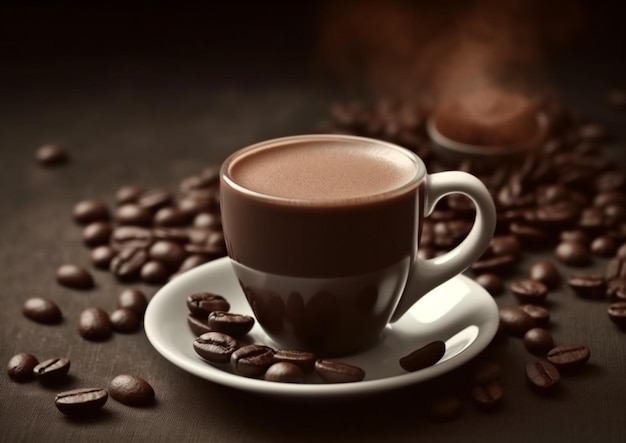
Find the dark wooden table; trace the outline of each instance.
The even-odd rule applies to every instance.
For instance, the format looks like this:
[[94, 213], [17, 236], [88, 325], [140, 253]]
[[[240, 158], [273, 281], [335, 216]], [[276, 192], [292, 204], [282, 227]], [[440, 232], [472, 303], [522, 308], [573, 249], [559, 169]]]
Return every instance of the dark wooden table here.
[[[563, 378], [559, 394], [545, 398], [527, 388], [522, 369], [531, 358], [517, 338], [489, 348], [489, 358], [503, 365], [506, 399], [502, 409], [491, 414], [476, 410], [467, 399], [461, 418], [444, 423], [434, 423], [424, 418], [424, 402], [443, 392], [462, 392], [469, 368], [463, 367], [437, 379], [400, 391], [351, 401], [327, 403], [286, 402], [226, 388], [188, 374], [162, 358], [152, 347], [142, 331], [131, 335], [117, 334], [101, 344], [80, 338], [75, 321], [85, 307], [98, 306], [111, 311], [117, 294], [125, 287], [106, 272], [93, 270], [97, 288], [83, 292], [60, 287], [53, 278], [57, 266], [68, 262], [89, 266], [88, 252], [81, 243], [79, 227], [71, 221], [72, 206], [81, 199], [98, 198], [112, 204], [115, 191], [126, 183], [175, 190], [182, 179], [222, 160], [229, 153], [250, 143], [272, 137], [310, 132], [343, 91], [317, 81], [311, 63], [310, 25], [285, 24], [284, 17], [299, 19], [312, 13], [311, 5], [277, 15], [258, 7], [241, 17], [235, 7], [222, 16], [208, 7], [169, 14], [165, 9], [146, 17], [139, 7], [123, 13], [113, 7], [74, 10], [74, 3], [63, 3], [64, 8], [15, 6], [4, 8], [0, 112], [0, 360], [4, 365], [15, 352], [30, 352], [42, 359], [61, 356], [71, 358], [71, 378], [61, 387], [47, 387], [35, 382], [20, 384], [0, 375], [0, 441], [230, 441], [393, 441], [622, 442], [626, 437], [626, 335], [607, 320], [606, 303], [581, 300], [564, 286], [550, 294], [553, 310], [552, 332], [559, 343], [583, 343], [591, 349], [592, 357], [584, 372]], [[614, 61], [617, 38], [624, 34], [611, 28], [617, 22], [603, 15], [593, 21], [596, 33], [548, 66], [568, 104], [588, 116], [606, 122], [617, 138], [608, 147], [618, 159], [624, 157], [626, 114], [607, 109], [603, 96], [610, 87], [626, 83], [624, 61]], [[150, 381], [156, 392], [156, 404], [146, 408], [130, 408], [110, 399], [101, 413], [91, 420], [70, 420], [54, 407], [55, 392], [82, 386], [105, 386], [116, 374], [135, 373]], [[60, 325], [48, 326], [34, 323], [21, 315], [22, 302], [35, 295], [50, 298], [61, 306], [65, 319]], [[33, 161], [36, 148], [47, 142], [64, 143], [72, 156], [70, 164], [57, 168], [42, 168]], [[496, 299], [501, 306], [515, 304], [511, 294]], [[275, 26], [270, 33], [250, 26], [259, 22]], [[152, 296], [157, 287], [132, 284]], [[598, 52], [598, 41], [614, 41]], [[525, 263], [538, 258], [529, 254]]]

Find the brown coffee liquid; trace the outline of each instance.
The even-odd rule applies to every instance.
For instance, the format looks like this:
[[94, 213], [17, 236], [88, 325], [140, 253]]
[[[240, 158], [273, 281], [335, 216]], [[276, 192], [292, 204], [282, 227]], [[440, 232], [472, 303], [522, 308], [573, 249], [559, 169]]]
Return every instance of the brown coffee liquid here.
[[236, 160], [230, 165], [229, 172], [233, 180], [241, 186], [254, 192], [270, 196], [301, 201], [314, 201], [343, 200], [367, 198], [397, 189], [410, 182], [418, 173], [418, 166], [402, 152], [360, 141], [338, 142], [315, 140], [307, 140], [278, 147], [261, 147]]

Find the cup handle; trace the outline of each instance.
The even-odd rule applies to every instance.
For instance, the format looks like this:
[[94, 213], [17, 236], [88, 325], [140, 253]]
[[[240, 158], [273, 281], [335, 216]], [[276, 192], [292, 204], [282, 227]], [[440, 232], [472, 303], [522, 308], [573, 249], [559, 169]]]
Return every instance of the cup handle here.
[[459, 193], [467, 196], [474, 202], [476, 209], [476, 214], [473, 226], [464, 240], [452, 250], [440, 256], [426, 260], [416, 257], [409, 273], [409, 279], [398, 304], [391, 318], [391, 322], [395, 322], [402, 317], [416, 301], [433, 289], [456, 275], [461, 273], [483, 254], [494, 234], [496, 223], [496, 212], [493, 200], [489, 192], [483, 183], [473, 175], [459, 171], [447, 171], [428, 175], [426, 179], [424, 197], [424, 216], [430, 215], [438, 201], [445, 196], [454, 193]]

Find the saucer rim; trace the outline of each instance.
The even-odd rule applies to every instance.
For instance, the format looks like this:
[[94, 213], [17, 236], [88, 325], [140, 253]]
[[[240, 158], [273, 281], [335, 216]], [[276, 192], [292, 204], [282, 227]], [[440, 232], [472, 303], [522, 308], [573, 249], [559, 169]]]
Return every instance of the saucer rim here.
[[[260, 379], [245, 377], [222, 370], [218, 365], [208, 364], [199, 367], [196, 360], [191, 360], [174, 346], [168, 346], [168, 341], [162, 339], [162, 334], [158, 328], [165, 311], [161, 308], [166, 305], [171, 293], [179, 292], [183, 287], [199, 280], [206, 280], [211, 275], [222, 275], [231, 269], [228, 257], [222, 257], [199, 266], [177, 277], [158, 290], [149, 303], [144, 318], [144, 329], [149, 342], [161, 356], [176, 366], [192, 374], [209, 381], [236, 389], [274, 397], [295, 398], [334, 398], [367, 395], [393, 390], [412, 385], [440, 376], [468, 362], [488, 346], [497, 331], [498, 321], [497, 305], [487, 291], [467, 276], [458, 275], [452, 279], [462, 279], [471, 289], [470, 294], [480, 298], [484, 307], [493, 310], [490, 314], [485, 313], [485, 322], [480, 325], [477, 337], [466, 349], [446, 360], [433, 366], [413, 372], [357, 382], [329, 384], [295, 384], [270, 382]], [[186, 327], [185, 319], [180, 320], [181, 328]], [[234, 278], [233, 274], [221, 278]]]

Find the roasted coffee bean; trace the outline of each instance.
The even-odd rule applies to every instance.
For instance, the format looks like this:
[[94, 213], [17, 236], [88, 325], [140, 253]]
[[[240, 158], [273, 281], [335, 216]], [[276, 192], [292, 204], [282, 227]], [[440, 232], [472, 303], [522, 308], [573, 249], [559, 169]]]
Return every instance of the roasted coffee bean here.
[[193, 222], [193, 226], [201, 228], [207, 228], [217, 230], [222, 229], [221, 219], [218, 214], [204, 212], [197, 214], [194, 218]]
[[278, 362], [286, 362], [294, 364], [298, 366], [305, 372], [309, 372], [313, 371], [316, 358], [315, 354], [309, 352], [293, 350], [278, 350], [274, 355], [274, 360]]
[[615, 256], [615, 258], [623, 260], [626, 260], [626, 243], [623, 243], [617, 250]]
[[623, 277], [612, 280], [607, 283], [606, 294], [607, 298], [612, 301], [618, 302], [619, 301], [626, 301], [626, 277]]
[[265, 373], [264, 378], [267, 381], [289, 383], [304, 383], [304, 372], [298, 365], [287, 362], [276, 362], [269, 367]]
[[530, 279], [543, 283], [548, 289], [553, 289], [558, 286], [561, 280], [561, 277], [559, 272], [552, 262], [543, 260], [533, 263], [530, 268], [528, 275]]
[[136, 312], [128, 308], [119, 308], [111, 313], [110, 317], [110, 321], [112, 329], [116, 332], [125, 333], [132, 333], [138, 331], [141, 324], [140, 318]]
[[550, 321], [550, 314], [549, 310], [544, 307], [536, 305], [530, 304], [526, 304], [519, 307], [521, 309], [531, 316], [537, 326], [547, 326]]
[[518, 260], [516, 256], [510, 255], [502, 255], [489, 258], [477, 260], [470, 267], [471, 270], [478, 274], [487, 273], [496, 273], [510, 269]]
[[618, 326], [622, 328], [626, 327], [626, 301], [620, 301], [622, 302], [617, 302], [610, 304], [607, 310], [608, 315], [611, 321]]
[[549, 351], [546, 356], [547, 360], [554, 365], [560, 370], [566, 370], [577, 369], [584, 365], [590, 359], [590, 350], [586, 346], [580, 345], [562, 345], [554, 348]]
[[149, 249], [149, 254], [150, 258], [161, 262], [172, 270], [177, 270], [183, 261], [188, 255], [180, 244], [170, 241], [158, 240]]
[[555, 255], [560, 262], [569, 266], [579, 267], [588, 266], [591, 262], [591, 255], [589, 250], [584, 244], [573, 242], [562, 242], [555, 248]]
[[112, 260], [110, 266], [110, 271], [119, 279], [123, 281], [129, 281], [139, 276], [141, 269], [148, 259], [148, 254], [145, 249], [137, 247], [131, 247], [120, 250]]
[[247, 315], [237, 314], [220, 311], [212, 311], [208, 317], [208, 325], [212, 330], [222, 332], [236, 338], [242, 337], [251, 330], [255, 322], [254, 318]]
[[112, 329], [111, 322], [108, 314], [101, 308], [92, 307], [82, 311], [79, 317], [78, 324], [78, 331], [83, 338], [93, 341], [100, 341], [108, 339], [110, 337]]
[[541, 328], [532, 328], [525, 333], [523, 337], [523, 343], [525, 348], [531, 353], [537, 355], [545, 355], [549, 351], [554, 348], [554, 341], [551, 333], [547, 329]]
[[133, 310], [139, 317], [143, 317], [148, 304], [147, 298], [143, 292], [137, 289], [132, 288], [123, 290], [118, 296], [116, 304], [117, 308], [127, 308]]
[[128, 248], [147, 248], [154, 242], [154, 235], [151, 230], [142, 227], [134, 226], [122, 226], [114, 229], [113, 233], [112, 233], [110, 242], [112, 247], [117, 251]]
[[199, 336], [205, 333], [210, 332], [215, 332], [209, 327], [208, 322], [208, 317], [198, 317], [193, 314], [189, 314], [187, 317], [187, 322], [190, 329], [195, 336]]
[[580, 229], [575, 229], [571, 230], [562, 231], [560, 235], [560, 242], [570, 242], [579, 243], [585, 245], [590, 245], [590, 239], [588, 235], [584, 230]]
[[437, 340], [417, 349], [414, 351], [400, 358], [399, 363], [400, 365], [405, 371], [412, 372], [435, 365], [445, 354], [446, 348], [445, 342]]
[[50, 300], [39, 297], [34, 297], [26, 300], [22, 308], [22, 312], [25, 317], [42, 324], [56, 324], [61, 322], [63, 318], [61, 311], [57, 304]]
[[230, 363], [235, 373], [249, 377], [255, 377], [264, 374], [268, 367], [275, 362], [273, 357], [275, 352], [272, 348], [265, 346], [252, 344], [240, 348], [233, 352], [230, 359]]
[[530, 249], [544, 249], [548, 245], [553, 244], [553, 238], [549, 232], [545, 229], [543, 229], [533, 226], [527, 224], [514, 222], [509, 225], [509, 230], [519, 239], [521, 244]]
[[228, 312], [230, 309], [230, 305], [226, 299], [220, 295], [207, 292], [198, 292], [188, 296], [186, 300], [186, 304], [189, 311], [194, 315], [208, 317], [212, 312], [217, 311]]
[[475, 385], [483, 385], [502, 380], [502, 368], [499, 364], [489, 361], [484, 362], [480, 362], [474, 369], [472, 375], [472, 383]]
[[84, 290], [94, 288], [94, 281], [92, 276], [85, 268], [71, 264], [67, 264], [59, 267], [56, 272], [56, 280], [59, 284], [69, 288]]
[[606, 271], [606, 280], [609, 281], [620, 278], [626, 278], [626, 259], [621, 259], [616, 257], [610, 260], [607, 266]]
[[591, 244], [590, 248], [591, 252], [597, 256], [602, 257], [611, 257], [616, 253], [617, 249], [617, 245], [616, 241], [612, 238], [608, 236], [601, 236], [594, 239]]
[[433, 400], [428, 406], [426, 412], [427, 416], [431, 421], [440, 422], [448, 421], [456, 418], [461, 415], [463, 408], [462, 402], [458, 396], [454, 395], [442, 395]]
[[504, 391], [500, 382], [497, 381], [473, 386], [471, 390], [471, 397], [474, 403], [478, 408], [486, 410], [491, 410], [496, 408], [501, 405], [504, 395]]
[[364, 370], [357, 366], [342, 362], [323, 359], [318, 359], [315, 363], [314, 368], [317, 375], [326, 383], [337, 383], [358, 382], [363, 380], [366, 374]]
[[212, 198], [197, 198], [188, 196], [182, 198], [178, 203], [178, 209], [182, 211], [186, 216], [192, 218], [196, 215], [202, 212], [210, 212], [216, 210], [217, 205]]
[[597, 207], [604, 207], [616, 204], [619, 205], [626, 205], [626, 193], [618, 191], [607, 191], [596, 194], [593, 200], [593, 205]]
[[30, 353], [19, 353], [10, 358], [7, 367], [7, 374], [12, 380], [20, 383], [29, 381], [34, 379], [35, 375], [33, 372], [34, 369], [39, 363], [38, 359]]
[[113, 229], [110, 223], [102, 221], [98, 221], [89, 224], [83, 229], [82, 234], [83, 243], [89, 247], [94, 247], [108, 244]]
[[606, 292], [606, 280], [602, 274], [588, 273], [577, 273], [570, 276], [567, 281], [569, 287], [579, 296], [583, 298], [596, 299], [601, 299], [605, 298]]
[[125, 375], [119, 375], [112, 379], [108, 387], [108, 391], [110, 396], [117, 401], [128, 406], [136, 407], [149, 405], [154, 402], [155, 394], [154, 390], [148, 382], [139, 376], [133, 375]]
[[171, 206], [167, 206], [158, 210], [156, 214], [154, 215], [153, 222], [155, 226], [166, 227], [177, 227], [184, 226], [188, 221], [188, 215], [181, 210], [176, 207]]
[[140, 271], [140, 276], [142, 281], [149, 284], [154, 284], [158, 285], [166, 282], [171, 274], [171, 273], [167, 266], [160, 261], [154, 260], [150, 260], [145, 263], [142, 267]]
[[152, 189], [144, 192], [139, 196], [138, 203], [140, 206], [154, 213], [160, 209], [167, 206], [171, 205], [173, 201], [173, 197], [172, 193], [164, 190], [156, 189]]
[[532, 387], [541, 391], [552, 391], [557, 387], [560, 381], [560, 374], [557, 368], [549, 362], [542, 360], [535, 360], [535, 361], [528, 363], [525, 368], [526, 378]]
[[535, 326], [535, 323], [532, 317], [523, 310], [519, 308], [504, 307], [499, 309], [500, 324], [507, 333], [517, 336], [523, 336], [527, 331]]
[[205, 332], [196, 338], [193, 343], [193, 348], [198, 355], [207, 360], [214, 363], [227, 363], [229, 362], [234, 351], [238, 349], [239, 345], [236, 339], [226, 334], [218, 332]]
[[115, 219], [118, 224], [122, 225], [147, 227], [151, 226], [153, 217], [151, 212], [138, 204], [128, 203], [118, 207], [115, 212]]
[[514, 281], [510, 286], [511, 291], [518, 300], [523, 303], [542, 303], [546, 298], [548, 294], [547, 286], [540, 282], [530, 279], [526, 279], [522, 280]]
[[102, 245], [104, 246], [99, 246], [93, 249], [90, 254], [90, 259], [93, 266], [99, 269], [105, 270], [109, 270], [111, 262], [116, 253], [110, 246]]
[[70, 360], [65, 358], [53, 358], [41, 362], [33, 368], [33, 372], [37, 379], [44, 383], [55, 383], [60, 381], [68, 374], [70, 367]]
[[118, 205], [122, 205], [130, 203], [136, 203], [141, 195], [144, 191], [141, 187], [132, 185], [128, 185], [122, 187], [118, 189], [115, 195], [115, 200]]
[[48, 144], [42, 146], [36, 150], [35, 154], [35, 158], [38, 163], [43, 166], [56, 166], [64, 164], [68, 161], [69, 155], [67, 151], [63, 146], [56, 144]]
[[610, 91], [607, 95], [607, 101], [609, 105], [617, 109], [626, 109], [626, 91], [618, 89]]
[[504, 289], [504, 283], [501, 277], [496, 274], [490, 273], [485, 273], [476, 277], [475, 281], [488, 291], [492, 296], [499, 295]]
[[73, 218], [76, 223], [83, 225], [98, 221], [108, 221], [110, 218], [110, 213], [108, 207], [103, 202], [96, 200], [83, 200], [76, 204], [73, 209]]
[[55, 397], [55, 404], [61, 413], [71, 416], [79, 416], [90, 415], [101, 409], [109, 398], [106, 389], [98, 388], [80, 388], [59, 393]]
[[578, 133], [583, 139], [588, 140], [599, 142], [606, 141], [609, 137], [609, 133], [607, 128], [603, 125], [599, 123], [595, 122], [590, 122], [582, 125], [578, 128]]

